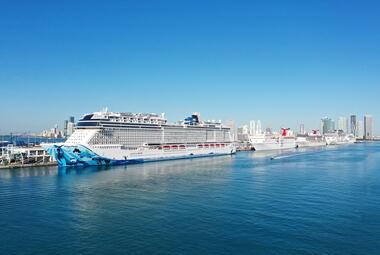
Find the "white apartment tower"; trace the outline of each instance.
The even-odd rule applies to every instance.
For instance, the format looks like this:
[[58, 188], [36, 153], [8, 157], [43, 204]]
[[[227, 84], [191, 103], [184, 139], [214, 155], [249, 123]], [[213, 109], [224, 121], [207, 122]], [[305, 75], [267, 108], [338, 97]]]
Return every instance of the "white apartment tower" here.
[[346, 117], [339, 117], [338, 120], [338, 130], [342, 130], [346, 133], [349, 133], [348, 126], [348, 118]]
[[249, 135], [254, 136], [256, 133], [256, 122], [253, 120], [252, 119], [249, 123]]

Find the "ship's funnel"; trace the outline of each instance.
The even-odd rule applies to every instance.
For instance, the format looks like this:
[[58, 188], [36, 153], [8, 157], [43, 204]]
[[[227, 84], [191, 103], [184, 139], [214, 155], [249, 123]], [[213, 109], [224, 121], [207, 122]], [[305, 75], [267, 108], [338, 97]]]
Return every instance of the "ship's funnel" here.
[[282, 136], [287, 136], [287, 130], [289, 130], [289, 128], [282, 128]]

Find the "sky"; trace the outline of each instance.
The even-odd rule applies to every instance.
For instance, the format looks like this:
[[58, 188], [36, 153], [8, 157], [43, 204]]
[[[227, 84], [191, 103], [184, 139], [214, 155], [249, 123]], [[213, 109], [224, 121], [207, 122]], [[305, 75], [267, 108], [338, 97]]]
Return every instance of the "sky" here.
[[260, 119], [264, 127], [269, 126], [273, 128], [288, 127], [296, 128], [304, 122], [306, 129], [319, 128], [320, 117], [328, 116], [334, 119], [356, 113], [360, 119], [367, 113], [373, 114], [376, 134], [380, 133], [380, 1], [333, 1], [329, 0], [291, 1], [208, 1], [202, 0], [178, 1], [101, 1], [32, 1], [0, 0], [0, 133], [19, 132], [38, 132], [58, 124], [61, 129], [64, 120], [72, 115], [78, 117], [85, 113], [93, 112], [107, 106], [110, 111], [146, 112], [165, 112], [170, 122], [182, 119], [193, 112], [200, 112], [204, 119], [235, 120], [238, 125], [253, 119]]

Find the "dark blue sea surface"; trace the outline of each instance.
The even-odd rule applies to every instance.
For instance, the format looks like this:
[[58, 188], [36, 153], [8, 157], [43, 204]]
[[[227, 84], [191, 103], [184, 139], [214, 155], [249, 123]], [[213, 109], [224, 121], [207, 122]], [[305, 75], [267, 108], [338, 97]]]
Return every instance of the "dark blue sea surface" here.
[[242, 152], [236, 155], [200, 159], [182, 160], [105, 168], [90, 168], [59, 170], [55, 167], [0, 170], [0, 254], [343, 254], [380, 254], [380, 143], [364, 143], [351, 145], [307, 150], [298, 150], [276, 153]]

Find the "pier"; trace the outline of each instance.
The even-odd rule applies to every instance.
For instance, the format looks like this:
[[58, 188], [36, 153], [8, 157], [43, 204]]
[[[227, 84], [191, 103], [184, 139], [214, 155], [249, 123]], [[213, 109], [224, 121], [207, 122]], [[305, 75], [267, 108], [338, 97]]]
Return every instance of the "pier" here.
[[56, 163], [52, 157], [40, 146], [26, 147], [19, 147], [12, 145], [8, 145], [5, 147], [0, 147], [0, 169], [15, 168], [27, 167], [40, 166], [45, 166], [56, 165]]

